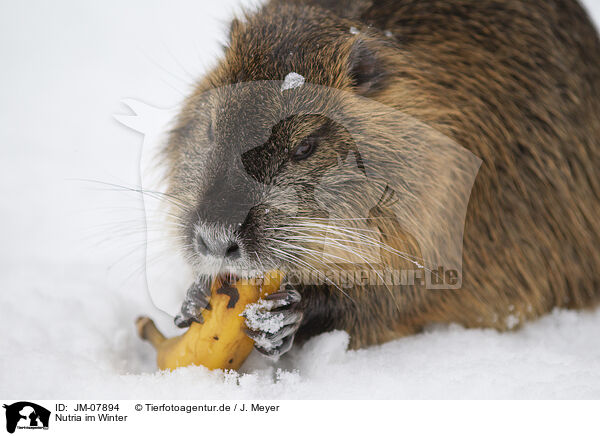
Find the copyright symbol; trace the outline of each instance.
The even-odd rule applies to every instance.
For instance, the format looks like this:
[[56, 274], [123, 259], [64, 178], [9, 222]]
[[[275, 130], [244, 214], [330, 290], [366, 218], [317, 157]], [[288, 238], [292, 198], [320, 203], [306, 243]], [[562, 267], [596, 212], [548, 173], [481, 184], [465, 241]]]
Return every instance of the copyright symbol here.
[[143, 406], [141, 405], [143, 404], [136, 404], [135, 406], [135, 410], [138, 411], [142, 411]]

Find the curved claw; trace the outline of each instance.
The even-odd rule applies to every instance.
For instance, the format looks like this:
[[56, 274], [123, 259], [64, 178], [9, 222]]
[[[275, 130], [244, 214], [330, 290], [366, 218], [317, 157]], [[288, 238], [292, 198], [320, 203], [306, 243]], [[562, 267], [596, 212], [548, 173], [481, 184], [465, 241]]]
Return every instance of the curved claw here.
[[201, 314], [202, 310], [208, 306], [210, 293], [210, 280], [206, 278], [200, 278], [191, 285], [187, 292], [179, 313], [174, 319], [175, 325], [180, 328], [185, 328], [190, 326], [192, 322], [203, 323], [204, 321]]
[[291, 287], [291, 285], [286, 285], [286, 287], [289, 286], [292, 288], [283, 292], [280, 291], [269, 295], [264, 299], [272, 302], [270, 306], [274, 309], [286, 306], [291, 306], [296, 304], [301, 301], [301, 297], [300, 293]]
[[[297, 324], [290, 324], [283, 327], [275, 333], [268, 333], [246, 329], [246, 334], [252, 339], [259, 345], [262, 344], [266, 348], [271, 348], [275, 347], [280, 343], [286, 338], [294, 335], [298, 328]], [[267, 341], [271, 344], [271, 347], [268, 347], [263, 344]]]
[[277, 358], [284, 354], [290, 350], [293, 344], [294, 338], [294, 334], [284, 339], [280, 345], [274, 348], [266, 349], [257, 344], [255, 347], [257, 351], [266, 356], [272, 358]]
[[304, 314], [298, 307], [301, 300], [301, 294], [289, 284], [283, 283], [278, 292], [271, 294], [251, 310], [244, 312], [248, 329], [245, 333], [255, 341], [255, 348], [261, 353], [270, 357], [277, 357], [287, 352], [292, 347], [295, 334], [299, 328]]
[[202, 315], [197, 311], [192, 314], [183, 312], [175, 316], [174, 320], [174, 324], [179, 328], [186, 328], [190, 326], [194, 322], [202, 324], [204, 321]]

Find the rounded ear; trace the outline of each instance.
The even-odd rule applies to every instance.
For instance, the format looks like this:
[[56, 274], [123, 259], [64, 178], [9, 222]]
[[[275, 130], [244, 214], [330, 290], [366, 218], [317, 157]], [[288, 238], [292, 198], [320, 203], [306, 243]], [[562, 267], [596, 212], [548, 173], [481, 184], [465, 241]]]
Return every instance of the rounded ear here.
[[368, 42], [365, 39], [359, 38], [353, 43], [348, 60], [348, 68], [350, 77], [355, 88], [358, 93], [363, 95], [381, 88], [385, 75], [385, 71], [381, 62], [378, 58], [375, 50], [369, 46]]

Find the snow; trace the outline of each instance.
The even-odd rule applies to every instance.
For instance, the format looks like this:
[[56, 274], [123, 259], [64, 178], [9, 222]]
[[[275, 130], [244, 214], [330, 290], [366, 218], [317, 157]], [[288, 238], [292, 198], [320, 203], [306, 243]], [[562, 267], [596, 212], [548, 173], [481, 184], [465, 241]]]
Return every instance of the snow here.
[[299, 74], [294, 72], [290, 72], [285, 76], [284, 81], [281, 86], [281, 90], [282, 92], [286, 90], [298, 88], [302, 86], [305, 82], [305, 78]]
[[246, 323], [252, 330], [261, 330], [270, 333], [275, 333], [283, 327], [285, 318], [284, 314], [278, 314], [275, 316], [268, 316], [266, 311], [270, 309], [273, 305], [273, 301], [263, 300], [262, 299], [255, 303], [247, 305], [243, 315], [246, 317]]
[[[173, 398], [239, 399], [260, 398], [600, 398], [600, 311], [585, 312], [557, 311], [514, 332], [501, 334], [486, 330], [467, 330], [457, 326], [433, 326], [423, 333], [359, 351], [347, 351], [348, 337], [343, 331], [321, 335], [275, 362], [253, 353], [240, 372], [211, 372], [201, 367], [183, 368], [171, 373], [157, 373], [152, 348], [137, 338], [133, 322], [139, 314], [149, 314], [168, 335], [180, 333], [169, 317], [150, 304], [144, 276], [144, 232], [143, 207], [139, 194], [97, 181], [136, 188], [139, 184], [140, 136], [112, 119], [114, 113], [128, 113], [119, 102], [128, 97], [169, 108], [190, 91], [193, 79], [212, 64], [226, 32], [226, 21], [239, 2], [224, 0], [216, 10], [193, 0], [161, 2], [111, 0], [100, 3], [30, 1], [0, 3], [0, 84], [0, 142], [3, 148], [0, 163], [0, 242], [0, 398]], [[600, 17], [600, 3], [588, 1], [591, 10]]]

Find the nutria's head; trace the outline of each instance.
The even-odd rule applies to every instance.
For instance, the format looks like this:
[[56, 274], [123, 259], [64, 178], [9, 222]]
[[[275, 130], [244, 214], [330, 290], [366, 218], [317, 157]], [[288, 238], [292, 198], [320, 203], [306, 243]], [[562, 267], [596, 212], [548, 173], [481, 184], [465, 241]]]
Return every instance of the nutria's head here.
[[[386, 55], [395, 51], [389, 39], [375, 31], [357, 32], [351, 23], [314, 7], [268, 6], [259, 13], [232, 24], [229, 43], [223, 59], [199, 84], [184, 106], [166, 149], [169, 194], [178, 201], [174, 211], [186, 256], [201, 274], [231, 273], [237, 275], [287, 267], [313, 269], [320, 263], [326, 225], [333, 215], [346, 229], [328, 240], [336, 251], [328, 261], [344, 262], [350, 249], [339, 242], [352, 236], [350, 217], [367, 220], [385, 187], [378, 183], [363, 183], [368, 171], [358, 143], [374, 145], [368, 159], [381, 152], [381, 162], [390, 162], [389, 170], [397, 176], [395, 190], [407, 191], [399, 198], [407, 202], [419, 197], [418, 186], [413, 186], [415, 164], [427, 158], [412, 144], [423, 132], [409, 120], [395, 121], [393, 130], [389, 117], [357, 102], [356, 96], [373, 98], [384, 92], [392, 79], [387, 72], [392, 60]], [[410, 221], [416, 206], [406, 204], [404, 221]], [[374, 248], [375, 238], [361, 239], [358, 245]]]

